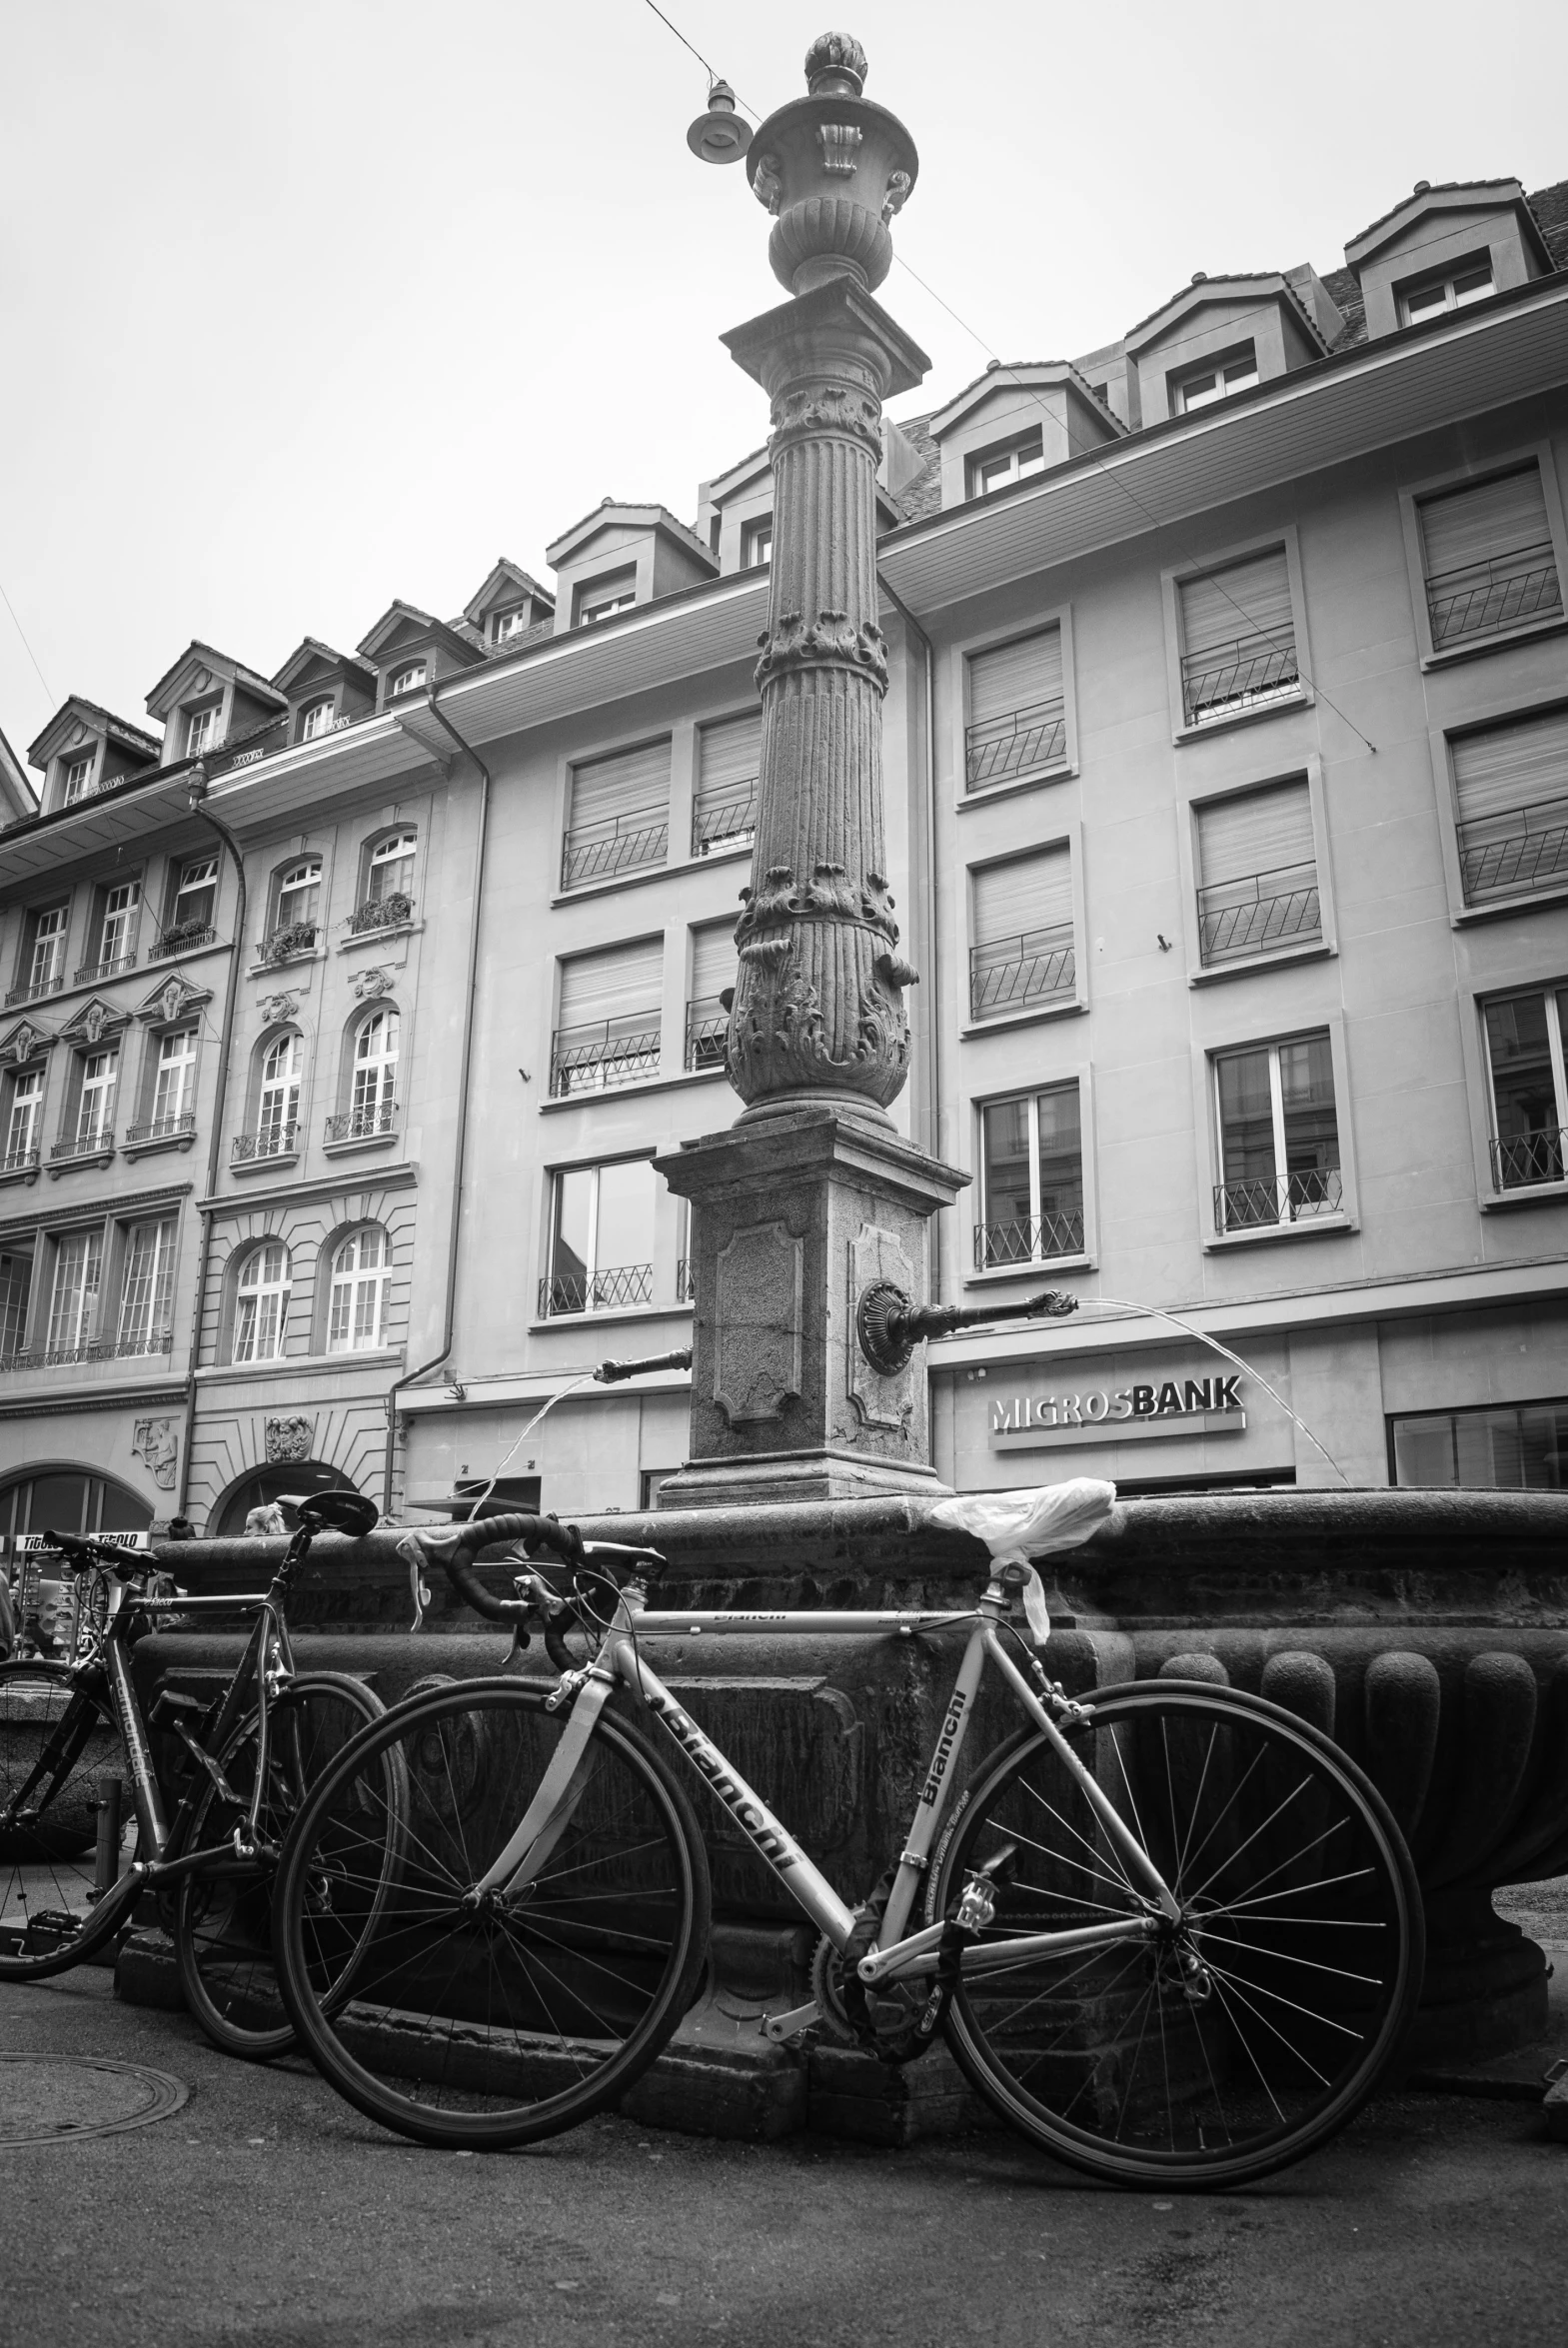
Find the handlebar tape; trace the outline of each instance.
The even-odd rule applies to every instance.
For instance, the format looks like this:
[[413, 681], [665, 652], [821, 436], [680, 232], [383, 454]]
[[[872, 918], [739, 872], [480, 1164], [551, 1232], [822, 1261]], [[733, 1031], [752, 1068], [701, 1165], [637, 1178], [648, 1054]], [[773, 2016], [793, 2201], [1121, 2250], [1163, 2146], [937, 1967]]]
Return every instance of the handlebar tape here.
[[[565, 1534], [565, 1528], [535, 1514], [522, 1512], [471, 1519], [463, 1528], [465, 1537], [451, 1554], [442, 1560], [448, 1579], [466, 1603], [484, 1618], [503, 1624], [515, 1623], [525, 1609], [523, 1601], [497, 1599], [482, 1585], [473, 1566], [473, 1550], [497, 1543], [522, 1540], [532, 1553], [537, 1546], [551, 1547], [568, 1562], [572, 1561], [571, 1544], [561, 1545], [551, 1534]], [[469, 1535], [478, 1535], [470, 1546]]]

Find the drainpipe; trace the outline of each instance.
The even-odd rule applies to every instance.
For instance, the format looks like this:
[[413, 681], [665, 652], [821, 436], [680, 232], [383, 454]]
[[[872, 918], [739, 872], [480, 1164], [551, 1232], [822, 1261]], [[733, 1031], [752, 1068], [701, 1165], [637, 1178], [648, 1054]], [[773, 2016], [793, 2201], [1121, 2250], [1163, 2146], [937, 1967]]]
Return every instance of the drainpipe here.
[[[929, 637], [878, 570], [877, 583], [921, 647], [925, 692], [924, 752], [925, 852], [927, 899], [930, 914], [929, 943], [929, 981], [932, 1006], [929, 1028], [929, 1078], [931, 1094], [932, 1156], [942, 1158], [940, 1068], [941, 1025], [945, 1006], [939, 983], [939, 924], [935, 887], [936, 833], [936, 797], [934, 747], [934, 651]], [[942, 1217], [939, 1212], [931, 1218], [932, 1276], [932, 1297], [941, 1297], [941, 1255]]]
[[397, 1423], [397, 1398], [403, 1389], [445, 1362], [453, 1349], [459, 1241], [466, 1167], [471, 1083], [471, 1046], [479, 962], [479, 935], [492, 780], [488, 767], [438, 706], [435, 684], [427, 697], [429, 713], [481, 774], [481, 802], [472, 894], [473, 909], [460, 1062], [460, 1086], [442, 1350], [394, 1382], [387, 1395], [388, 1422], [383, 1485], [383, 1515], [391, 1514]]
[[[231, 829], [205, 806], [208, 784], [205, 769], [199, 764], [190, 775], [188, 787], [191, 812], [218, 836], [233, 865], [237, 883], [236, 914], [221, 1035], [206, 1185], [207, 1200], [216, 1200], [238, 994], [237, 976], [248, 916], [248, 895], [243, 857]], [[189, 1491], [197, 1393], [196, 1371], [216, 1209], [216, 1203], [203, 1206], [197, 1277], [186, 1382], [186, 1427], [178, 1491], [177, 1515], [185, 1515]]]

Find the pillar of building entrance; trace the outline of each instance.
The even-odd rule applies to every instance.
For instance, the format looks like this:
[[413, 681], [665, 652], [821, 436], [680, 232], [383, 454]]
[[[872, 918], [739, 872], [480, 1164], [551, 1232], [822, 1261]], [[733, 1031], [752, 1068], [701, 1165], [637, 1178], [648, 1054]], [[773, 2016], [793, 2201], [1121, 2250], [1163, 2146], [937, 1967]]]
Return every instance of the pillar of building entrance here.
[[754, 192], [775, 220], [769, 259], [793, 299], [724, 336], [728, 349], [771, 398], [775, 513], [769, 621], [756, 674], [764, 709], [754, 872], [737, 932], [739, 968], [727, 1041], [730, 1081], [747, 1105], [735, 1127], [657, 1162], [672, 1189], [691, 1199], [696, 1298], [690, 1463], [661, 1487], [660, 1507], [941, 1492], [930, 1467], [923, 1348], [894, 1366], [874, 1360], [857, 1338], [857, 1304], [868, 1291], [926, 1296], [928, 1223], [969, 1178], [904, 1142], [886, 1113], [908, 1074], [907, 966], [887, 877], [881, 771], [882, 704], [888, 681], [875, 578], [875, 490], [883, 400], [921, 382], [929, 361], [871, 296], [892, 263], [889, 223], [912, 189], [918, 158], [901, 123], [861, 96], [867, 61], [852, 38], [827, 33], [806, 54], [807, 96], [777, 111], [754, 135], [747, 164]]

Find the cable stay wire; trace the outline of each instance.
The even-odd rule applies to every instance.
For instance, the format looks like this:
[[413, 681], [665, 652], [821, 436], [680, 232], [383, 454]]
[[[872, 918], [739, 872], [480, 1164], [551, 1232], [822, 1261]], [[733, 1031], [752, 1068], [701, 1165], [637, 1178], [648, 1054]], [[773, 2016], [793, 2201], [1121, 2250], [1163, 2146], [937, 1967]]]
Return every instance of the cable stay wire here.
[[[1274, 640], [1267, 628], [1237, 600], [1224, 585], [1222, 573], [1205, 568], [1205, 562], [1175, 532], [1175, 526], [1149, 506], [1122, 477], [1120, 469], [1111, 467], [1093, 450], [1085, 452], [1093, 466], [1137, 509], [1151, 529], [1168, 532], [1183, 564], [1190, 564], [1236, 613], [1248, 631], [1270, 644]], [[1050, 412], [1034, 387], [1022, 381], [1015, 368], [1004, 362], [984, 337], [895, 248], [894, 261], [992, 362], [992, 371], [1024, 394], [1047, 417]], [[1296, 648], [1299, 680], [1339, 717], [1373, 757], [1377, 747], [1299, 662], [1299, 647]], [[653, 0], [644, 3], [705, 68], [713, 81], [720, 78], [704, 56]], [[737, 103], [745, 113], [762, 119], [761, 113], [738, 90]]]
[[52, 710], [59, 707], [58, 698], [52, 692], [3, 583], [0, 581], [0, 598], [4, 603]]

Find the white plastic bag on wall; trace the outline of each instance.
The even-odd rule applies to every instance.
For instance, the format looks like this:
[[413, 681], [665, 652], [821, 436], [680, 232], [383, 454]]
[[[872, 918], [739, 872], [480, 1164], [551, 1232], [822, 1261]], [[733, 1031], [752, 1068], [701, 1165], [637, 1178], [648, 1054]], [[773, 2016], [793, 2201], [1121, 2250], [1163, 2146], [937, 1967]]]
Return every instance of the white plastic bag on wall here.
[[945, 1528], [967, 1531], [985, 1543], [996, 1563], [1024, 1562], [1082, 1544], [1107, 1520], [1117, 1498], [1114, 1482], [1081, 1476], [1047, 1486], [958, 1495], [932, 1506], [929, 1519]]

